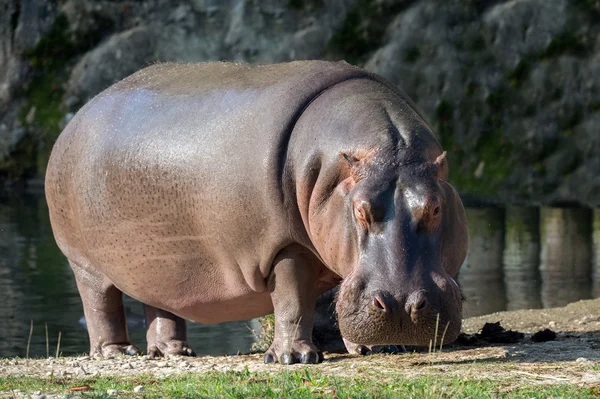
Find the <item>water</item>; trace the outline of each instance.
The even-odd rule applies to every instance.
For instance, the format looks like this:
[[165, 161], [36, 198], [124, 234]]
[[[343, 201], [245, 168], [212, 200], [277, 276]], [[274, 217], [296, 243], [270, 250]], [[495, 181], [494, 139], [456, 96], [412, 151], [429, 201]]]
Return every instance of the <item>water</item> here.
[[600, 296], [600, 211], [581, 208], [555, 208], [509, 207], [505, 209], [497, 208], [467, 208], [467, 215], [470, 232], [470, 244], [468, 256], [459, 274], [458, 280], [467, 299], [462, 316], [469, 317], [507, 310], [559, 307], [575, 301]]
[[[464, 309], [464, 317], [470, 317], [510, 309], [553, 307], [600, 294], [600, 212], [583, 209], [527, 208], [495, 208], [467, 208], [471, 240], [468, 258], [462, 268], [458, 279], [467, 298]], [[43, 193], [0, 197], [0, 357], [24, 356], [31, 319], [34, 323], [30, 357], [46, 356], [45, 322], [48, 328], [51, 355], [55, 351], [59, 330], [61, 333], [61, 352], [66, 355], [83, 353], [89, 351], [87, 333], [81, 322], [83, 311], [72, 273], [64, 257], [54, 242], [49, 222], [47, 207]], [[259, 330], [257, 320], [213, 325], [199, 325], [188, 322], [189, 342], [198, 354], [219, 355], [249, 350], [256, 336], [249, 329]], [[145, 336], [142, 305], [126, 297], [125, 303], [132, 342], [145, 350]]]

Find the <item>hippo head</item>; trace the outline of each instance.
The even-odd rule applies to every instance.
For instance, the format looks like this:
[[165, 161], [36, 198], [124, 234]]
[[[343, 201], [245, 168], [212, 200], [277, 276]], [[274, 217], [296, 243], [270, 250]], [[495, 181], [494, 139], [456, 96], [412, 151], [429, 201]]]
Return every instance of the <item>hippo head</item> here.
[[308, 189], [298, 189], [300, 208], [309, 210], [302, 215], [314, 249], [326, 266], [342, 278], [336, 306], [339, 326], [343, 337], [354, 344], [367, 345], [405, 344], [428, 346], [430, 341], [451, 342], [458, 336], [461, 326], [462, 294], [454, 279], [466, 256], [468, 245], [468, 232], [465, 212], [458, 194], [448, 182], [448, 165], [445, 154], [429, 127], [404, 94], [390, 93], [388, 86], [356, 79], [337, 86], [314, 101], [296, 125], [307, 138], [303, 147], [308, 148], [320, 139], [328, 149], [307, 160], [304, 168]]
[[342, 153], [350, 171], [346, 183], [346, 193], [344, 202], [346, 231], [344, 237], [351, 252], [356, 254], [351, 270], [346, 274], [340, 289], [337, 304], [339, 325], [342, 335], [349, 341], [364, 345], [389, 344], [427, 345], [436, 339], [434, 335], [438, 331], [437, 342], [454, 340], [459, 333], [461, 324], [462, 296], [454, 278], [465, 257], [468, 239], [464, 210], [458, 194], [447, 182], [447, 165], [444, 152], [431, 162], [420, 162], [404, 165], [387, 162], [378, 162], [377, 158], [359, 157]]
[[336, 305], [340, 330], [344, 338], [356, 344], [369, 345], [399, 344], [428, 346], [430, 341], [451, 342], [458, 336], [461, 326], [462, 294], [454, 278], [465, 258], [468, 245], [466, 216], [459, 195], [447, 181], [447, 164], [445, 153], [404, 164], [372, 152], [359, 154], [340, 153], [340, 161], [347, 177], [337, 181], [333, 194], [335, 198], [313, 216], [328, 223], [314, 223], [312, 227], [318, 242], [318, 250], [327, 265], [343, 278]]

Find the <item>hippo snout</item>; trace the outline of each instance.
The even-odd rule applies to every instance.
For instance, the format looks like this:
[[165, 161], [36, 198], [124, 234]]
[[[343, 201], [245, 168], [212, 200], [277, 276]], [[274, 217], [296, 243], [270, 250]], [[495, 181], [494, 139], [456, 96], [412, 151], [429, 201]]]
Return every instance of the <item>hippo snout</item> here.
[[366, 292], [356, 292], [355, 288], [364, 284], [348, 281], [341, 286], [337, 302], [338, 319], [341, 333], [344, 338], [356, 344], [369, 345], [385, 345], [396, 344], [422, 346], [428, 346], [431, 341], [436, 341], [435, 335], [437, 330], [437, 342], [450, 342], [457, 338], [460, 331], [462, 306], [460, 292], [455, 284], [448, 282], [429, 289], [416, 289], [405, 293], [399, 292], [393, 293], [389, 290], [378, 290]]

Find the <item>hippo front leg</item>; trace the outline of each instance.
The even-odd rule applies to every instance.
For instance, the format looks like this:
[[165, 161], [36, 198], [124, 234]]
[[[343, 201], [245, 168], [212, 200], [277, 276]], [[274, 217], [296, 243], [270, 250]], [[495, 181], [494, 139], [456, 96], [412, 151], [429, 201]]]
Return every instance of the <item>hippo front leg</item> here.
[[312, 333], [316, 301], [315, 285], [318, 278], [318, 268], [316, 263], [311, 261], [301, 254], [288, 252], [283, 252], [276, 259], [268, 283], [269, 289], [274, 307], [275, 327], [273, 342], [265, 354], [264, 361], [268, 363], [278, 362], [282, 364], [305, 363], [317, 363], [323, 361], [323, 355], [312, 342]]

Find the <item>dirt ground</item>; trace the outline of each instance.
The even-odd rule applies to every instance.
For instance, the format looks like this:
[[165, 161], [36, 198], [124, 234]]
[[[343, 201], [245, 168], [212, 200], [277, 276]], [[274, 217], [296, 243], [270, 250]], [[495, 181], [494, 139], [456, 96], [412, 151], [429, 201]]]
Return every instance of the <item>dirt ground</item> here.
[[[322, 364], [311, 366], [326, 374], [339, 375], [354, 375], [358, 373], [375, 373], [383, 378], [388, 375], [401, 373], [407, 377], [423, 375], [468, 378], [488, 378], [506, 383], [507, 387], [526, 382], [533, 383], [563, 383], [600, 386], [600, 299], [577, 302], [561, 308], [504, 312], [464, 320], [463, 331], [467, 333], [477, 333], [486, 322], [501, 322], [502, 327], [526, 333], [520, 342], [512, 344], [492, 344], [479, 342], [474, 346], [449, 345], [433, 353], [412, 351], [397, 355], [382, 354], [367, 356], [340, 354], [325, 354], [325, 360]], [[261, 354], [221, 357], [175, 358], [152, 360], [145, 357], [119, 357], [111, 359], [96, 359], [88, 357], [64, 357], [57, 359], [0, 359], [0, 375], [22, 375], [46, 377], [52, 375], [59, 377], [90, 377], [94, 376], [152, 374], [155, 378], [188, 372], [242, 370], [274, 372], [281, 371], [283, 366], [263, 364]], [[547, 327], [557, 333], [556, 340], [538, 343], [531, 340], [532, 334]], [[304, 366], [294, 365], [292, 369]]]

